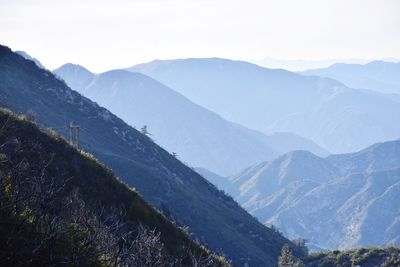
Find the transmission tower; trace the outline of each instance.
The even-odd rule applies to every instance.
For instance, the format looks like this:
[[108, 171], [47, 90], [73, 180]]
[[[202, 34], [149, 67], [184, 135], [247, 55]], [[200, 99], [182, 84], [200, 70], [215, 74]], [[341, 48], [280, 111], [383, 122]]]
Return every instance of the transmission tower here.
[[73, 146], [74, 146], [78, 149], [80, 149], [80, 138], [79, 140], [80, 125], [77, 125], [72, 122], [70, 122], [69, 127], [69, 143]]

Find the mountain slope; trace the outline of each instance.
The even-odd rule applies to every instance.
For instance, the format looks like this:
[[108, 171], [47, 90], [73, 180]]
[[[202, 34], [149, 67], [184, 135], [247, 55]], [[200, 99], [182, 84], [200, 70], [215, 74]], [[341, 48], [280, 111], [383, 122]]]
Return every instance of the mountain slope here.
[[326, 68], [308, 70], [301, 72], [301, 74], [319, 76], [332, 78], [342, 82], [352, 88], [361, 88], [373, 90], [383, 93], [391, 93], [400, 94], [400, 63], [387, 62], [381, 61], [375, 61], [365, 64], [348, 64], [340, 63], [334, 64]]
[[57, 77], [66, 81], [69, 87], [77, 91], [78, 88], [83, 88], [89, 84], [91, 82], [95, 75], [91, 72], [85, 68], [79, 65], [75, 65], [70, 63], [68, 63], [57, 69], [57, 70], [53, 71]]
[[283, 229], [287, 229], [286, 233], [291, 236], [298, 235], [310, 239], [311, 243], [316, 243], [328, 248], [351, 248], [364, 245], [373, 246], [400, 245], [399, 240], [400, 233], [399, 223], [400, 209], [397, 204], [400, 200], [400, 169], [395, 169], [365, 174], [354, 174], [332, 180], [315, 188], [306, 194], [289, 208], [269, 220], [269, 222], [278, 225]]
[[391, 244], [399, 245], [400, 230], [399, 226], [400, 210], [397, 204], [398, 202], [400, 179], [400, 140], [395, 140], [373, 145], [356, 153], [333, 155], [326, 158], [321, 158], [304, 151], [295, 151], [284, 155], [270, 162], [266, 162], [247, 168], [237, 174], [220, 181], [221, 189], [232, 195], [243, 207], [265, 224], [272, 224], [278, 227], [287, 235], [292, 238], [302, 237], [308, 239], [312, 246], [334, 249], [339, 248], [351, 248], [362, 245], [381, 246]]
[[179, 158], [193, 166], [204, 167], [222, 175], [230, 175], [251, 164], [270, 159], [294, 149], [307, 149], [321, 155], [327, 155], [328, 153], [309, 140], [290, 134], [279, 133], [269, 136], [245, 128], [225, 120], [219, 116], [193, 103], [181, 95], [151, 78], [139, 73], [133, 73], [121, 70], [115, 70], [95, 75], [90, 73], [82, 67], [75, 65], [67, 64], [54, 71], [58, 76], [63, 78], [71, 88], [110, 110], [129, 124], [133, 126], [141, 127], [146, 124], [154, 140], [168, 151], [177, 153]]
[[397, 139], [396, 141], [389, 141], [382, 143], [378, 143], [373, 145], [358, 152], [346, 154], [330, 155], [326, 159], [329, 163], [340, 169], [343, 174], [347, 174], [364, 172], [368, 171], [369, 172], [383, 170], [395, 169], [400, 167], [400, 143]]
[[351, 89], [336, 81], [328, 78], [310, 77], [300, 75], [283, 70], [262, 68], [256, 65], [245, 62], [214, 58], [204, 59], [191, 59], [156, 61], [135, 66], [126, 70], [140, 72], [156, 79], [177, 91], [196, 103], [201, 105], [219, 114], [229, 120], [263, 132], [274, 131], [291, 132], [310, 139], [326, 148], [333, 153], [342, 153], [356, 151], [377, 142], [399, 138], [400, 134], [400, 126], [392, 122], [400, 117], [400, 104], [396, 101], [378, 93]]
[[324, 161], [324, 159], [318, 157], [309, 152], [303, 151], [294, 151], [280, 157], [271, 162], [266, 162], [248, 170], [244, 173], [229, 178], [230, 181], [241, 180], [238, 196], [235, 192], [230, 192], [240, 204], [263, 222], [268, 218], [272, 217], [281, 209], [293, 203], [294, 199], [302, 195], [303, 192], [334, 177], [336, 169]]
[[43, 69], [46, 69], [41, 63], [38, 59], [34, 58], [28, 54], [24, 51], [16, 51], [16, 53], [28, 60], [30, 60], [34, 62], [37, 66]]
[[222, 252], [236, 264], [248, 263], [253, 266], [275, 265], [281, 248], [288, 240], [261, 224], [233, 201], [200, 176], [150, 140], [147, 136], [143, 135], [103, 108], [69, 88], [61, 81], [55, 78], [52, 73], [40, 69], [32, 62], [24, 59], [5, 47], [0, 47], [0, 104], [16, 111], [25, 113], [30, 111], [43, 126], [52, 127], [61, 134], [65, 133], [67, 124], [72, 121], [81, 125], [81, 144], [84, 150], [92, 153], [114, 171], [125, 183], [136, 188], [148, 202], [159, 208], [167, 208], [170, 214], [179, 224], [189, 226], [195, 238], [208, 244], [211, 249]]
[[[24, 206], [24, 197], [18, 196], [27, 192], [30, 197], [35, 196], [35, 190], [38, 186], [40, 190], [38, 197], [27, 203], [25, 209], [29, 206], [32, 212], [37, 211], [38, 221], [43, 215], [54, 216], [54, 221], [72, 208], [69, 203], [76, 201], [76, 191], [83, 204], [77, 207], [82, 210], [86, 209], [91, 213], [100, 213], [98, 209], [105, 209], [101, 212], [109, 217], [117, 216], [124, 209], [125, 215], [118, 220], [123, 220], [124, 227], [128, 227], [130, 231], [138, 231], [139, 224], [149, 229], [155, 229], [161, 233], [161, 239], [170, 257], [188, 260], [189, 256], [186, 251], [185, 247], [191, 247], [196, 254], [209, 253], [190, 240], [189, 236], [144, 201], [140, 195], [122, 183], [107, 169], [96, 160], [85, 154], [81, 153], [66, 143], [63, 139], [51, 132], [44, 132], [31, 122], [18, 118], [10, 112], [0, 110], [0, 123], [1, 127], [0, 138], [1, 169], [0, 174], [2, 179], [0, 188], [5, 190], [1, 192], [1, 215], [5, 215], [6, 208], [6, 196], [13, 191], [18, 214], [18, 206]], [[38, 261], [37, 265], [55, 264], [53, 259], [46, 264], [44, 255], [36, 256], [28, 248], [37, 246], [36, 241], [39, 237], [39, 233], [35, 233], [31, 239], [18, 248], [19, 253], [27, 249], [26, 254]], [[13, 237], [11, 242], [4, 237], [11, 233], [2, 233], [0, 240], [1, 247], [7, 240], [8, 246], [18, 238]], [[52, 215], [53, 209], [58, 209], [55, 203], [64, 202], [68, 203], [62, 205], [57, 214]], [[7, 226], [5, 218], [0, 216], [0, 223], [2, 232]], [[82, 217], [86, 214], [80, 214], [75, 224], [83, 224]], [[55, 245], [57, 240], [42, 241]], [[70, 251], [63, 251], [66, 255], [75, 249], [69, 248]], [[8, 250], [2, 247], [1, 254]], [[22, 262], [22, 259], [15, 258], [13, 260]], [[5, 258], [1, 257], [0, 262], [4, 263]], [[79, 249], [83, 249], [79, 244], [75, 244]], [[36, 185], [31, 187], [31, 191], [28, 190], [31, 184]], [[94, 228], [95, 232], [103, 229]], [[4, 184], [5, 181], [10, 181], [8, 185]], [[38, 203], [43, 199], [46, 203]], [[22, 212], [19, 216], [25, 216]], [[98, 214], [99, 220], [103, 220]], [[86, 223], [92, 223], [89, 219]], [[14, 231], [18, 227], [14, 225]], [[36, 204], [40, 207], [35, 209]], [[51, 205], [46, 209], [46, 205]]]

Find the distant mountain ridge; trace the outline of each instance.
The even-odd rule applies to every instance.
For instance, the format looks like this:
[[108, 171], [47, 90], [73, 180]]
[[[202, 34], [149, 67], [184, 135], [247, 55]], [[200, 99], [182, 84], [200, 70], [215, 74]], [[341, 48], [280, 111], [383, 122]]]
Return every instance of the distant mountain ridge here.
[[189, 226], [194, 238], [206, 243], [215, 251], [222, 252], [237, 265], [248, 264], [252, 266], [276, 266], [282, 245], [289, 243], [297, 255], [301, 253], [291, 242], [271, 229], [264, 226], [251, 216], [229, 197], [218, 190], [211, 184], [142, 134], [126, 124], [112, 113], [74, 91], [50, 72], [39, 68], [33, 63], [14, 53], [8, 47], [0, 46], [0, 105], [20, 113], [30, 113], [43, 127], [50, 127], [65, 137], [68, 124], [72, 121], [80, 125], [81, 133], [80, 138], [83, 149], [92, 153], [116, 173], [122, 181], [137, 189], [146, 201], [169, 214], [180, 225]]
[[[251, 61], [258, 65], [268, 68], [274, 68], [283, 69], [295, 72], [300, 71], [304, 71], [310, 69], [322, 68], [327, 67], [336, 63], [342, 62], [345, 63], [358, 64], [367, 63], [371, 61], [366, 59], [350, 59], [352, 58], [347, 59], [343, 58], [344, 59], [336, 59], [314, 60], [285, 60], [268, 57], [261, 60], [257, 60]], [[399, 60], [393, 59], [397, 61]]]
[[[308, 239], [313, 246], [330, 249], [345, 249], [360, 246], [371, 246], [400, 245], [400, 208], [398, 204], [400, 200], [400, 139], [376, 144], [355, 153], [331, 155], [326, 158], [321, 158], [305, 151], [294, 151], [279, 157], [273, 161], [261, 163], [245, 169], [237, 174], [224, 179], [218, 179], [220, 188], [232, 196], [247, 210], [262, 222], [268, 225], [272, 224], [278, 227], [290, 238], [296, 238], [300, 237]], [[202, 170], [202, 176], [211, 176]]]
[[342, 82], [348, 86], [354, 88], [360, 88], [374, 90], [383, 93], [391, 93], [400, 94], [400, 63], [380, 61], [374, 61], [364, 64], [351, 64], [337, 63], [325, 68], [307, 70], [299, 73], [306, 75], [312, 75], [332, 78]]
[[372, 144], [378, 142], [400, 138], [400, 126], [392, 122], [400, 117], [400, 103], [396, 100], [382, 94], [349, 88], [337, 81], [330, 78], [326, 78], [306, 76], [279, 69], [269, 69], [245, 62], [216, 58], [198, 58], [200, 59], [159, 60], [137, 65], [126, 70], [144, 73], [174, 89], [194, 102], [203, 106], [219, 114], [226, 119], [265, 133], [272, 131], [291, 132], [310, 139], [324, 147], [333, 153], [345, 153], [359, 150]]
[[31, 56], [24, 51], [18, 51], [14, 52], [16, 53], [28, 60], [30, 60], [34, 62], [37, 66], [43, 69], [46, 69], [41, 63], [39, 60]]
[[292, 150], [301, 149], [309, 150], [324, 157], [329, 153], [310, 140], [288, 133], [277, 133], [268, 136], [225, 120], [218, 115], [195, 104], [183, 96], [155, 80], [140, 73], [134, 73], [122, 70], [114, 70], [98, 74], [94, 74], [79, 65], [67, 64], [53, 71], [66, 82], [70, 87], [110, 110], [129, 124], [139, 128], [146, 124], [152, 138], [170, 152], [175, 152], [180, 159], [195, 167], [203, 167], [224, 175], [230, 175], [251, 164], [270, 159]]

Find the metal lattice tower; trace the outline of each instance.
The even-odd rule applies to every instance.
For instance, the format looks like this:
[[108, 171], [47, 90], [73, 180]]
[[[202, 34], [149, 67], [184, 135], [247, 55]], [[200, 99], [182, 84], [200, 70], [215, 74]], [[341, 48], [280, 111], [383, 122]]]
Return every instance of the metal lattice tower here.
[[78, 149], [80, 149], [80, 141], [79, 137], [80, 129], [80, 125], [77, 125], [72, 122], [70, 122], [69, 127], [69, 143], [73, 146], [74, 146]]

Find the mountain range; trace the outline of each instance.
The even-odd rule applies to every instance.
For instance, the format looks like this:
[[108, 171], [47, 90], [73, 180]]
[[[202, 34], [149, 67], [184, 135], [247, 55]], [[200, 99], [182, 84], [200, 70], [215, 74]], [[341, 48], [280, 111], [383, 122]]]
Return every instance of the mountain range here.
[[[157, 145], [147, 136], [139, 132], [105, 109], [71, 89], [62, 81], [58, 79], [49, 71], [39, 68], [33, 61], [27, 60], [13, 52], [8, 47], [0, 46], [0, 105], [20, 114], [29, 114], [43, 127], [50, 128], [68, 139], [69, 122], [80, 125], [80, 143], [83, 150], [91, 153], [107, 166], [127, 185], [136, 189], [144, 199], [166, 214], [179, 225], [188, 226], [193, 238], [207, 244], [213, 250], [222, 253], [232, 260], [234, 265], [248, 264], [252, 266], [275, 266], [283, 244], [290, 244], [295, 254], [303, 254], [294, 244], [277, 232], [263, 225], [245, 211], [230, 197], [226, 195], [190, 168], [183, 164], [172, 155]], [[96, 189], [97, 183], [92, 182], [91, 186]]]
[[127, 68], [126, 70], [143, 73], [161, 82], [185, 96], [195, 103], [215, 112], [228, 120], [265, 133], [272, 132], [290, 132], [310, 139], [333, 153], [345, 153], [359, 150], [372, 144], [378, 142], [400, 138], [400, 124], [392, 123], [400, 117], [400, 103], [394, 99], [382, 94], [365, 90], [352, 89], [333, 79], [311, 76], [306, 76], [279, 69], [268, 69], [250, 63], [216, 58], [201, 58], [197, 59], [159, 60]]
[[157, 81], [143, 74], [119, 70], [114, 70], [98, 74], [92, 73], [82, 66], [70, 64], [66, 64], [52, 72], [62, 79], [73, 89], [111, 111], [130, 125], [139, 128], [145, 125], [151, 134], [151, 138], [168, 151], [176, 153], [181, 160], [195, 167], [203, 167], [223, 175], [230, 175], [249, 165], [262, 161], [272, 159], [279, 155], [292, 150], [304, 149], [325, 157], [329, 153], [308, 139], [288, 133], [275, 133], [271, 135], [266, 135], [230, 122], [213, 112], [199, 106], [180, 94]]
[[214, 181], [223, 190], [235, 198], [242, 206], [266, 225], [275, 225], [291, 238], [308, 238], [311, 248], [344, 249], [353, 248], [359, 246], [371, 246], [400, 245], [400, 208], [398, 204], [400, 200], [400, 140], [375, 144], [356, 153], [330, 155], [324, 159], [306, 151], [294, 151], [281, 156], [272, 161], [260, 163], [245, 169], [237, 174], [224, 179], [201, 170], [198, 172]]
[[329, 77], [337, 80], [352, 88], [360, 88], [374, 90], [381, 93], [394, 94], [400, 94], [400, 63], [380, 61], [374, 61], [364, 64], [353, 64], [337, 63], [325, 68], [312, 69], [301, 72], [301, 74], [309, 76], [312, 75], [316, 76]]
[[[300, 59], [296, 60], [292, 60], [288, 59], [288, 60], [272, 58], [267, 56], [266, 58], [259, 60], [255, 60], [249, 61], [254, 63], [263, 67], [277, 69], [283, 69], [294, 72], [303, 71], [310, 70], [308, 69], [324, 68], [339, 62], [343, 63], [360, 64], [367, 63], [371, 60], [351, 58], [332, 59], [312, 60], [302, 60]], [[400, 61], [397, 59], [390, 59], [394, 61]]]
[[[65, 83], [24, 54], [19, 56], [6, 47], [0, 46], [0, 104], [37, 122], [40, 126], [50, 128], [68, 140], [68, 124], [72, 122], [80, 125], [82, 149], [92, 153], [130, 187], [134, 188], [149, 202], [175, 223], [171, 224], [141, 199], [140, 202], [152, 219], [144, 223], [151, 226], [159, 222], [158, 228], [174, 225], [189, 226], [190, 237], [233, 260], [233, 265], [276, 266], [281, 247], [287, 243], [297, 256], [304, 257], [304, 248], [284, 237], [279, 230], [291, 239], [307, 238], [311, 248], [346, 249], [364, 245], [373, 246], [400, 245], [400, 209], [398, 205], [400, 193], [400, 145], [398, 124], [393, 123], [399, 116], [399, 101], [395, 96], [374, 91], [370, 88], [352, 89], [336, 80], [262, 68], [249, 63], [218, 59], [195, 59], [158, 61], [133, 67], [127, 70], [116, 70], [95, 74], [78, 65], [67, 64], [54, 71]], [[325, 264], [339, 253], [346, 263], [362, 262], [373, 250], [362, 251], [334, 252], [306, 257], [306, 264]], [[283, 129], [302, 134], [325, 145], [334, 151], [346, 151], [381, 140], [396, 139], [375, 144], [357, 152], [330, 155], [312, 142], [289, 133], [279, 133], [268, 137], [264, 133]], [[89, 194], [91, 190], [106, 190], [99, 176], [99, 185], [90, 178], [79, 177]], [[388, 249], [379, 252], [382, 258], [393, 257], [398, 251]], [[311, 147], [317, 155], [309, 151], [297, 150], [279, 155], [297, 146]], [[187, 166], [180, 161], [200, 159], [196, 169]], [[173, 235], [166, 242], [167, 247], [189, 239], [183, 234], [181, 241], [173, 240]], [[240, 118], [244, 126], [257, 128], [261, 133], [238, 125], [232, 117]], [[137, 131], [133, 126], [147, 125], [149, 133]], [[207, 109], [197, 105], [196, 97], [208, 103]], [[253, 164], [230, 176], [225, 175], [247, 164]], [[38, 131], [21, 127], [18, 133], [32, 131], [33, 135]], [[255, 164], [251, 163], [266, 158], [270, 160]], [[175, 142], [169, 148], [167, 144], [173, 137]], [[193, 150], [192, 154], [184, 151], [185, 146]], [[155, 141], [164, 146], [169, 152], [158, 146]], [[213, 159], [206, 159], [209, 152]], [[66, 159], [66, 165], [74, 161]], [[231, 122], [221, 117], [230, 117]], [[366, 252], [367, 256], [357, 257]]]

